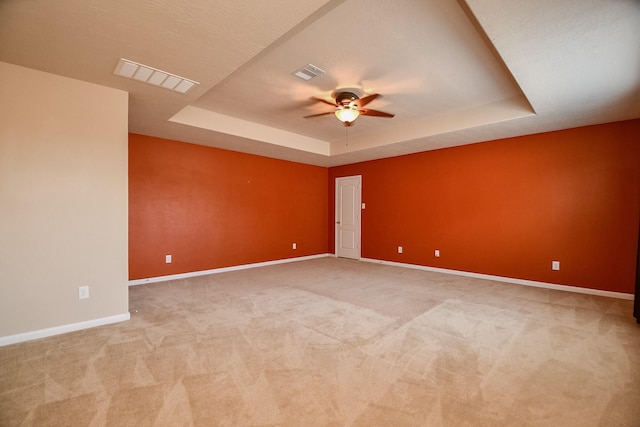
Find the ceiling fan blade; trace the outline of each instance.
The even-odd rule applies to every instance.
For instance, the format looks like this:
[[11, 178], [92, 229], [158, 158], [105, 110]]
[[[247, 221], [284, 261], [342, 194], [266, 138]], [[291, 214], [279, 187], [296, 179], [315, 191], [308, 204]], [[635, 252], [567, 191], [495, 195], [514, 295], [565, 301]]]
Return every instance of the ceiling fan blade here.
[[396, 115], [376, 110], [368, 109], [362, 109], [364, 110], [360, 110], [361, 115], [366, 115], [371, 116], [382, 117], [391, 118], [395, 116]]
[[309, 118], [321, 116], [325, 115], [329, 115], [336, 114], [333, 112], [323, 112], [325, 113], [321, 113], [309, 115], [302, 117], [305, 118]]
[[316, 100], [316, 101], [324, 103], [332, 106], [334, 107], [337, 105], [333, 102], [330, 102], [324, 99], [315, 97], [312, 97], [312, 99]]
[[379, 94], [373, 94], [369, 95], [359, 99], [357, 102], [360, 108], [364, 107], [366, 105], [372, 101], [380, 96]]

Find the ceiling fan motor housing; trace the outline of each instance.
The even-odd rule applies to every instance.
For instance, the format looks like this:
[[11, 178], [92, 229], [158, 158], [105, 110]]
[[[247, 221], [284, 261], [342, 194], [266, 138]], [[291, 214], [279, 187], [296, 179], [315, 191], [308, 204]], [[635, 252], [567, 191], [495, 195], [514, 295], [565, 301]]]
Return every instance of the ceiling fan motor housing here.
[[348, 106], [353, 102], [359, 99], [359, 97], [355, 94], [351, 92], [341, 92], [336, 95], [336, 103], [337, 105]]

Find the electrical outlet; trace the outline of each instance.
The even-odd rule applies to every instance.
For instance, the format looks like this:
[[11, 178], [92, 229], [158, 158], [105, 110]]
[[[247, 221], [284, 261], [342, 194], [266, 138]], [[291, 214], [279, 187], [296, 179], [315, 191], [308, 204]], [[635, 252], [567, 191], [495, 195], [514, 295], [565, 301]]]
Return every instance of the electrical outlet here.
[[297, 249], [297, 243], [294, 242], [292, 245], [292, 249], [295, 250]]
[[403, 252], [403, 248], [402, 246], [398, 246], [398, 249], [397, 250], [399, 254], [402, 254]]
[[552, 261], [552, 270], [558, 271], [559, 269], [560, 271], [560, 261]]
[[437, 248], [434, 252], [435, 257], [440, 257], [440, 250], [438, 249]]
[[165, 258], [165, 262], [168, 264], [172, 263], [172, 255], [166, 255]]
[[78, 289], [78, 295], [79, 299], [88, 299], [89, 297], [89, 286], [80, 286]]

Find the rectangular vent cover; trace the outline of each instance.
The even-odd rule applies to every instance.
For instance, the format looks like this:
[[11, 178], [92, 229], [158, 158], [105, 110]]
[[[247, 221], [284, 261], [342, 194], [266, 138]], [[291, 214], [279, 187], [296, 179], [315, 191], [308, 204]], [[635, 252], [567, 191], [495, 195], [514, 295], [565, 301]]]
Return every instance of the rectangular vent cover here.
[[307, 65], [301, 68], [293, 73], [292, 74], [304, 80], [309, 80], [321, 74], [325, 74], [325, 71], [316, 66], [311, 64], [307, 64]]
[[171, 90], [184, 94], [194, 86], [199, 84], [198, 82], [175, 75], [171, 73], [125, 59], [121, 58], [115, 68], [114, 74], [124, 77], [129, 78]]

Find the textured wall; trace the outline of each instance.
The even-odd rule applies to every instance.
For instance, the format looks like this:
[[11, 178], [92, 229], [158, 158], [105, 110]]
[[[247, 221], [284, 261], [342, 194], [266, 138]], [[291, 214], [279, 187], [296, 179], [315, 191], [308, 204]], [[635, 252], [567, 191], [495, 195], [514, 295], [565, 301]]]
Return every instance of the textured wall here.
[[[129, 241], [129, 255], [130, 279], [135, 279], [198, 271], [230, 266], [325, 253], [327, 252], [327, 169], [323, 168], [134, 134], [129, 135], [129, 182], [130, 186]], [[172, 264], [165, 264], [166, 254], [172, 254]], [[293, 242], [297, 243], [297, 250], [292, 249]]]
[[[0, 62], [0, 202], [0, 337], [36, 331], [53, 327], [93, 321], [112, 316], [128, 316], [127, 245], [127, 93], [117, 90]], [[90, 299], [78, 300], [78, 286], [90, 286]]]
[[[367, 205], [362, 214], [362, 253], [363, 257], [627, 293], [633, 293], [640, 204], [640, 120], [635, 120], [507, 139], [332, 168], [329, 173], [329, 219], [333, 217], [334, 177], [362, 174], [363, 178], [363, 201]], [[334, 252], [333, 221], [329, 221], [329, 251]], [[561, 271], [551, 271], [551, 260], [560, 260]], [[434, 249], [441, 250], [441, 258], [434, 257]], [[403, 246], [403, 254], [396, 253], [399, 245]]]

